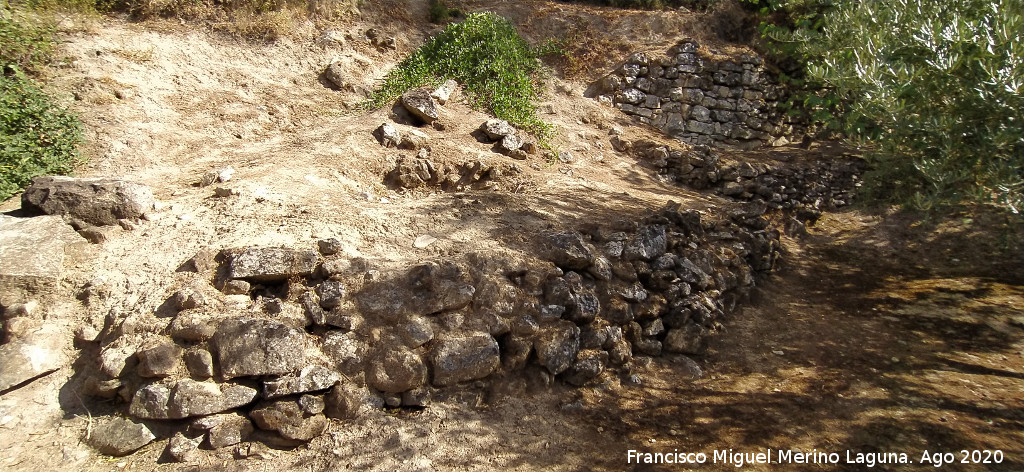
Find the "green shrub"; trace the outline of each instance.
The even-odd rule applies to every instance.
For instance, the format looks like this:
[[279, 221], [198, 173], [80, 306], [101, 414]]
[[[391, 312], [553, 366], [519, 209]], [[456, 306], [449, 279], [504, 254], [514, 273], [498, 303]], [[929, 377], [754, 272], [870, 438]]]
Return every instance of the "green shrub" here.
[[17, 70], [32, 74], [36, 74], [51, 61], [54, 53], [53, 38], [54, 30], [51, 26], [43, 24], [34, 24], [26, 20], [14, 21], [13, 19], [0, 16], [0, 63], [4, 75], [15, 74]]
[[507, 19], [492, 13], [472, 13], [463, 22], [450, 24], [406, 59], [386, 76], [384, 82], [369, 98], [367, 105], [374, 108], [384, 106], [409, 89], [425, 85], [437, 85], [451, 78], [462, 84], [476, 107], [492, 111], [494, 115], [529, 131], [545, 137], [551, 132], [551, 126], [538, 119], [534, 103], [540, 94], [539, 86], [535, 81], [540, 66], [537, 59], [544, 54], [557, 52], [557, 48], [550, 44], [537, 48], [531, 47], [518, 33], [515, 28]]
[[811, 61], [808, 75], [831, 88], [849, 104], [846, 110], [847, 131], [869, 149], [874, 170], [866, 181], [876, 197], [908, 202], [919, 207], [970, 200], [996, 203], [1017, 213], [1024, 209], [1024, 36], [1024, 0], [882, 0], [866, 2], [844, 2], [825, 15], [821, 34], [808, 34], [800, 44]]
[[455, 18], [461, 17], [463, 13], [459, 10], [450, 8], [441, 0], [430, 0], [429, 7], [429, 18], [432, 23], [442, 23]]
[[38, 73], [53, 57], [52, 29], [23, 24], [7, 19], [0, 19], [0, 62], [3, 72], [0, 76], [0, 200], [5, 200], [28, 184], [32, 177], [45, 174], [68, 174], [79, 160], [76, 148], [81, 139], [81, 126], [76, 116], [54, 104], [52, 98], [45, 94], [25, 72]]

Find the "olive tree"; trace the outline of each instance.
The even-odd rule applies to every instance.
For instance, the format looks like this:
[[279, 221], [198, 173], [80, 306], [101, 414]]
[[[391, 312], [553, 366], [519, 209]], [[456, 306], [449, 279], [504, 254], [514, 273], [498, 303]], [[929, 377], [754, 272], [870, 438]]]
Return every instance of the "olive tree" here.
[[823, 29], [805, 34], [800, 41], [807, 54], [809, 74], [844, 99], [849, 133], [865, 145], [874, 168], [868, 182], [875, 195], [907, 201], [922, 207], [966, 200], [993, 202], [1019, 214], [1024, 204], [1024, 0], [877, 0], [838, 3], [825, 14]]

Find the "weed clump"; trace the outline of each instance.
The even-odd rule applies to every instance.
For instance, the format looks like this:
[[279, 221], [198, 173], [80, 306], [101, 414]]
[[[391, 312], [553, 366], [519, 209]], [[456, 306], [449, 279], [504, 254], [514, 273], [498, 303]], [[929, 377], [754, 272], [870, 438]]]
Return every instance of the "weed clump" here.
[[76, 148], [81, 139], [81, 124], [76, 116], [54, 103], [53, 99], [41, 90], [28, 73], [38, 73], [52, 59], [53, 51], [52, 31], [42, 26], [21, 23], [9, 18], [0, 18], [0, 111], [0, 200], [5, 200], [28, 184], [33, 177], [46, 174], [65, 174], [71, 172], [79, 159]]
[[540, 67], [538, 57], [561, 52], [552, 42], [533, 48], [521, 37], [509, 20], [492, 13], [472, 13], [463, 22], [450, 24], [406, 59], [386, 76], [384, 82], [368, 99], [367, 106], [374, 108], [383, 106], [406, 91], [422, 85], [437, 85], [451, 78], [462, 84], [475, 107], [492, 111], [494, 115], [528, 131], [543, 137], [550, 135], [552, 127], [538, 118], [534, 103], [540, 95], [540, 88], [535, 79]]

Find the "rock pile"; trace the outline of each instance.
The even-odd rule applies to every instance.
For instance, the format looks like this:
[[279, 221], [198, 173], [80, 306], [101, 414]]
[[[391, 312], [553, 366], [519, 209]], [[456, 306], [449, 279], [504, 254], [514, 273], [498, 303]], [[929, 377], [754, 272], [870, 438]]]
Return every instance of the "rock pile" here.
[[710, 147], [699, 145], [687, 148], [646, 141], [632, 142], [613, 135], [609, 140], [614, 149], [630, 153], [639, 160], [677, 183], [699, 189], [712, 189], [722, 195], [746, 201], [763, 201], [768, 209], [807, 209], [814, 210], [841, 207], [852, 203], [863, 173], [866, 169], [866, 162], [858, 158], [847, 157], [809, 162], [775, 163], [751, 162], [724, 163], [717, 152]]
[[592, 90], [599, 100], [662, 130], [667, 134], [688, 143], [699, 144], [721, 143], [746, 147], [753, 147], [801, 132], [800, 125], [776, 110], [781, 90], [768, 81], [761, 59], [754, 55], [743, 55], [733, 60], [718, 60], [701, 53], [699, 45], [693, 41], [684, 41], [669, 50], [666, 57], [651, 57], [644, 53], [633, 53], [620, 68], [593, 85]]
[[[319, 250], [261, 247], [226, 250], [215, 256], [203, 250], [188, 267], [199, 272], [197, 279], [212, 281], [178, 289], [167, 298], [178, 313], [142, 330], [114, 326], [98, 338], [99, 348], [86, 374], [88, 395], [123, 401], [128, 415], [136, 421], [179, 421], [183, 436], [171, 442], [174, 457], [184, 458], [204, 440], [212, 447], [227, 447], [262, 431], [263, 439], [283, 445], [298, 445], [324, 432], [330, 418], [350, 418], [383, 407], [423, 407], [435, 394], [500, 375], [541, 375], [579, 386], [605, 375], [626, 372], [634, 355], [700, 354], [704, 337], [716, 329], [716, 319], [742, 299], [755, 283], [755, 273], [770, 270], [777, 255], [779, 234], [728, 220], [709, 223], [698, 213], [672, 204], [640, 222], [622, 222], [545, 233], [537, 237], [538, 256], [510, 253], [470, 253], [462, 260], [427, 261], [411, 267], [389, 267], [340, 255], [329, 240], [320, 241]], [[137, 447], [138, 434], [129, 445], [96, 443], [106, 451], [128, 451]], [[134, 423], [124, 422], [118, 433], [137, 429]]]

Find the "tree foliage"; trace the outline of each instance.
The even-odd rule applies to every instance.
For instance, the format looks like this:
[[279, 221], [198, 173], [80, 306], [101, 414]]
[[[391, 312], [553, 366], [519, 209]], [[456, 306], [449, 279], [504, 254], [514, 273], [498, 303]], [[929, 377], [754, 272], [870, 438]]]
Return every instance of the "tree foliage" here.
[[1024, 26], [1024, 0], [881, 0], [860, 2], [841, 2], [824, 14], [820, 30], [804, 28], [788, 38], [798, 44], [808, 64], [808, 77], [825, 85], [843, 99], [847, 132], [867, 147], [874, 170], [867, 181], [874, 196], [907, 201], [919, 207], [969, 200], [993, 202], [1019, 213], [1024, 207]]

